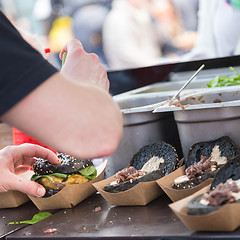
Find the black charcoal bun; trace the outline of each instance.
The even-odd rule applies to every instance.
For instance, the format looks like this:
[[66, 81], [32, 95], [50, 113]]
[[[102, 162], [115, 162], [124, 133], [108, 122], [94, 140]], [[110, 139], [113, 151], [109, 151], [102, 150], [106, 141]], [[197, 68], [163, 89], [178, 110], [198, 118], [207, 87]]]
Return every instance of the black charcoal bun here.
[[39, 159], [34, 163], [33, 168], [35, 174], [40, 175], [45, 175], [55, 173], [61, 173], [68, 174], [76, 172], [86, 167], [93, 165], [92, 161], [90, 160], [84, 160], [78, 159], [69, 155], [61, 153], [58, 153], [57, 156], [59, 159], [61, 163], [62, 164], [53, 164], [49, 163], [46, 159]]
[[195, 187], [199, 185], [205, 181], [210, 178], [214, 178], [214, 175], [215, 177], [217, 171], [212, 172], [208, 173], [207, 173], [203, 175], [187, 181], [185, 182], [184, 182], [177, 184], [174, 183], [172, 184], [172, 188], [178, 190], [189, 189]]
[[206, 206], [202, 204], [200, 204], [200, 202], [202, 198], [203, 194], [200, 195], [194, 198], [188, 203], [187, 210], [187, 214], [192, 215], [199, 215], [208, 214], [221, 208], [221, 206]]
[[216, 188], [217, 185], [221, 183], [225, 183], [228, 179], [236, 180], [240, 179], [240, 156], [236, 156], [230, 160], [222, 167], [221, 168], [218, 172], [214, 178], [214, 179], [211, 185], [211, 190]]
[[131, 180], [133, 181], [128, 181], [122, 182], [118, 184], [109, 184], [104, 187], [104, 191], [110, 192], [112, 193], [116, 193], [128, 190], [136, 185], [140, 182], [147, 182], [156, 180], [170, 173], [179, 167], [179, 161], [178, 156], [174, 147], [169, 144], [165, 143], [164, 141], [160, 141], [160, 142], [148, 145], [142, 148], [135, 154], [130, 162], [130, 166], [134, 166], [136, 170], [141, 170], [145, 163], [146, 163], [153, 157], [163, 158], [164, 162], [160, 164], [158, 169], [151, 172], [137, 179]]
[[[221, 152], [220, 156], [222, 157], [226, 157], [227, 161], [232, 158], [240, 154], [240, 149], [228, 136], [224, 136], [217, 139], [211, 141], [201, 142], [196, 143], [191, 147], [189, 151], [188, 156], [185, 162], [185, 169], [186, 169], [195, 163], [199, 162], [201, 160], [201, 156], [203, 156], [207, 158], [207, 159], [212, 156], [211, 155], [213, 149], [217, 144], [219, 147], [219, 151]], [[179, 190], [191, 188], [196, 186], [207, 180], [209, 178], [214, 178], [217, 173], [219, 169], [219, 167], [223, 166], [221, 165], [213, 172], [207, 173], [204, 175], [200, 177], [196, 177], [195, 179], [189, 180], [186, 182], [181, 183], [177, 184], [173, 183], [172, 188], [175, 189]]]
[[[224, 166], [222, 166], [215, 176], [210, 188], [210, 190], [211, 190], [215, 189], [218, 184], [223, 183], [224, 183], [229, 179], [237, 180], [240, 179], [240, 156], [236, 156], [228, 161]], [[187, 208], [187, 213], [190, 215], [198, 215], [207, 214], [217, 210], [218, 209], [222, 207], [220, 206], [207, 206], [200, 204], [201, 199], [203, 195], [203, 194], [196, 197], [189, 202]]]
[[221, 157], [223, 156], [227, 158], [228, 159], [230, 159], [238, 155], [240, 155], [240, 150], [239, 146], [234, 143], [231, 139], [231, 138], [227, 136], [224, 136], [217, 139], [211, 141], [199, 142], [193, 145], [192, 146], [189, 151], [187, 158], [185, 162], [185, 167], [187, 168], [195, 163], [199, 162], [201, 158], [201, 155], [207, 158], [209, 158], [215, 145], [218, 145], [221, 153]]
[[164, 163], [159, 165], [163, 171], [166, 176], [168, 174], [177, 168], [179, 164], [179, 159], [175, 148], [171, 145], [163, 141], [162, 141], [155, 143], [142, 147], [132, 158], [129, 165], [135, 167], [135, 169], [140, 170], [144, 165], [147, 162], [153, 157], [163, 158], [164, 159]]

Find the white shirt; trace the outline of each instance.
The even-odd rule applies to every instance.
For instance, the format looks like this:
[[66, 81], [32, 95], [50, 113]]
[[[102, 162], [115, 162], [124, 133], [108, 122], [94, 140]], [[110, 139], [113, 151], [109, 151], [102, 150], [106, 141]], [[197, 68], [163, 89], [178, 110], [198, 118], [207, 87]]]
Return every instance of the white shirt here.
[[119, 69], [139, 67], [150, 65], [157, 64], [161, 55], [160, 46], [155, 32], [151, 20], [151, 18], [147, 11], [143, 9], [139, 9], [135, 8], [129, 4], [124, 0], [115, 0], [113, 3], [112, 9], [107, 17], [103, 27], [103, 42], [104, 52], [108, 62], [109, 67], [114, 70]]

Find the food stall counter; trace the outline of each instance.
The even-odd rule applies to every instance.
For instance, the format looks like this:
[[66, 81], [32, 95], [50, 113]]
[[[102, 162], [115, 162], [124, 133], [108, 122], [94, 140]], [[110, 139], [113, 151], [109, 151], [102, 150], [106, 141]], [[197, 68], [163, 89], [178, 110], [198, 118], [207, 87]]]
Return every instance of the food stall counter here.
[[27, 226], [29, 226], [26, 224], [9, 224], [9, 222], [13, 222], [21, 220], [27, 220], [31, 219], [34, 215], [38, 213], [39, 211], [32, 202], [28, 201], [28, 202], [18, 207], [14, 208], [12, 208], [0, 209], [0, 238], [3, 239], [9, 234], [14, 232]]
[[216, 239], [239, 239], [240, 235], [240, 230], [226, 233], [222, 232], [193, 232], [187, 229], [184, 225], [171, 210], [168, 206], [172, 201], [165, 195], [160, 197], [145, 206], [127, 206], [115, 207], [110, 205], [104, 200], [100, 194], [95, 194], [73, 208], [68, 209], [64, 209], [37, 223], [24, 228], [7, 236], [8, 240], [31, 239], [62, 239], [60, 240], [71, 239], [119, 239], [148, 239], [152, 240], [163, 239]]

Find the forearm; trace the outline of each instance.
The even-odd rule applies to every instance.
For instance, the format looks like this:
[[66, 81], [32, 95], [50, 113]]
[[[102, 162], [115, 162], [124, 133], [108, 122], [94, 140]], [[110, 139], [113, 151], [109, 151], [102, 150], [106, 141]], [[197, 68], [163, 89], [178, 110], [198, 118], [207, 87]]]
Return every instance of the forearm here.
[[122, 134], [122, 118], [120, 110], [109, 94], [93, 84], [78, 84], [67, 80], [58, 73], [57, 73], [41, 85], [11, 109], [2, 117], [3, 121], [7, 122], [15, 126], [19, 129], [58, 151], [65, 152], [77, 157], [84, 158], [92, 158], [105, 156], [110, 154], [116, 149]]

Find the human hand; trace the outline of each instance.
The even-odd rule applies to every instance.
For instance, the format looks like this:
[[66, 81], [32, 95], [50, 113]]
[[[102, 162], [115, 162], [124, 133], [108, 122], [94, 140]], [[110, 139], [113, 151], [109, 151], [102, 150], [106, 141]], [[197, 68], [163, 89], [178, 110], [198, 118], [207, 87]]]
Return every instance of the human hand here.
[[45, 193], [45, 188], [39, 184], [35, 182], [19, 176], [18, 174], [24, 173], [30, 169], [37, 158], [41, 158], [48, 159], [50, 163], [56, 164], [60, 164], [56, 154], [52, 151], [38, 145], [30, 144], [26, 143], [16, 146], [8, 146], [0, 150], [0, 165], [1, 163], [0, 172], [0, 192], [6, 192], [12, 190], [17, 190], [24, 193], [37, 197], [42, 197]]
[[107, 91], [109, 90], [109, 81], [107, 76], [107, 72], [104, 66], [101, 64], [97, 55], [93, 53], [89, 53], [85, 52], [82, 45], [80, 41], [76, 39], [69, 41], [60, 53], [60, 59], [62, 59], [63, 53], [67, 52], [66, 60], [61, 70], [61, 74], [67, 78], [80, 83], [93, 83], [97, 85], [103, 89]]

